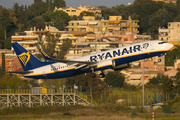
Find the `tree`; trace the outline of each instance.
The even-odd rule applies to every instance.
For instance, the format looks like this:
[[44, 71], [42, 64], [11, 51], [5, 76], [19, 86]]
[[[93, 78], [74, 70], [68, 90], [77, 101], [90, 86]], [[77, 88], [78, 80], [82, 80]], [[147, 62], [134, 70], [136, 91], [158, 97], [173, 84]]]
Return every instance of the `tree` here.
[[62, 11], [57, 11], [49, 13], [49, 17], [51, 20], [52, 21], [56, 20], [57, 16], [59, 16], [66, 22], [70, 20], [71, 18], [70, 17], [66, 12]]
[[46, 6], [45, 2], [38, 2], [33, 4], [32, 4], [29, 9], [29, 11], [31, 19], [37, 16], [41, 16], [42, 14], [46, 12]]
[[157, 76], [152, 78], [152, 79], [149, 80], [149, 84], [157, 85], [161, 84], [163, 92], [166, 93], [170, 93], [174, 92], [174, 90], [173, 81], [169, 78], [167, 78], [169, 77], [162, 74], [158, 74]]
[[169, 76], [165, 76], [162, 80], [162, 87], [163, 85], [162, 89], [164, 93], [173, 93], [174, 92], [174, 88], [173, 81], [172, 80], [167, 77]]
[[3, 89], [8, 89], [6, 88], [13, 89], [18, 89], [18, 88], [20, 84], [21, 88], [25, 88], [23, 89], [27, 88], [25, 89], [29, 88], [27, 83], [22, 80], [19, 78], [15, 76], [12, 76], [8, 74], [6, 75], [4, 75], [0, 80], [0, 88]]
[[86, 11], [83, 11], [83, 13], [82, 11], [78, 17], [80, 19], [82, 19], [84, 15], [85, 16], [95, 16], [94, 13]]
[[180, 69], [178, 69], [178, 72], [176, 74], [176, 80], [174, 81], [175, 85], [175, 91], [178, 93], [180, 93]]
[[57, 12], [52, 12], [49, 14], [49, 18], [50, 18], [53, 24], [53, 27], [54, 25], [57, 29], [61, 30], [64, 30], [64, 27], [69, 23], [67, 22], [71, 19], [69, 15], [63, 11], [55, 11]]
[[42, 0], [34, 0], [34, 3], [42, 2]]
[[67, 78], [66, 82], [66, 86], [72, 88], [74, 85], [75, 83], [80, 89], [80, 86], [84, 88], [81, 88], [84, 90], [82, 91], [86, 91], [89, 92], [90, 88], [91, 87], [93, 91], [99, 91], [103, 90], [103, 87], [107, 86], [104, 82], [97, 77], [92, 79], [90, 76], [90, 73], [88, 73], [85, 75], [83, 74], [68, 78]]
[[66, 25], [65, 21], [64, 21], [60, 15], [57, 15], [56, 19], [53, 21], [53, 26], [57, 28], [58, 30], [63, 31]]
[[41, 17], [36, 18], [36, 26], [38, 29], [42, 29], [45, 28], [45, 23], [43, 17], [39, 16]]
[[7, 34], [6, 32], [8, 28], [12, 23], [11, 24], [12, 20], [10, 19], [10, 15], [8, 10], [4, 8], [2, 11], [2, 15], [3, 17], [1, 19], [1, 23], [3, 26], [2, 27], [4, 30], [4, 37], [5, 41], [7, 37], [6, 33]]
[[149, 20], [150, 29], [149, 27], [151, 34], [157, 33], [156, 34], [159, 32], [157, 31], [159, 27], [167, 27], [168, 22], [171, 17], [169, 13], [166, 9], [162, 8], [164, 9], [159, 9], [155, 14], [151, 15], [151, 17]]
[[105, 78], [104, 80], [108, 85], [112, 85], [114, 87], [121, 87], [119, 88], [123, 87], [125, 78], [123, 75], [123, 73], [122, 75], [119, 71], [116, 71], [112, 72], [108, 72], [108, 73]]
[[162, 83], [162, 80], [164, 76], [163, 74], [158, 74], [157, 76], [152, 78], [153, 79], [149, 79], [149, 83], [148, 84], [158, 85], [158, 84]]
[[58, 52], [57, 57], [61, 59], [64, 59], [64, 57], [67, 53], [71, 47], [72, 45], [72, 41], [71, 40], [67, 38], [68, 39], [64, 39], [63, 42], [62, 46], [60, 48], [60, 52]]
[[174, 65], [174, 61], [176, 58], [174, 51], [169, 51], [166, 53], [165, 60], [165, 64], [166, 66], [170, 66]]
[[58, 8], [62, 7], [66, 7], [66, 2], [63, 0], [54, 0], [54, 6], [56, 6]]

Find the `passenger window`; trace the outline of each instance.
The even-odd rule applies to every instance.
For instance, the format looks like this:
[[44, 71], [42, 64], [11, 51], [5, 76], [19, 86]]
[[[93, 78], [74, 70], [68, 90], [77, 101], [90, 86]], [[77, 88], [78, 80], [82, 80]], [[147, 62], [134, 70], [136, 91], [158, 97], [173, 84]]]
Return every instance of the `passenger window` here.
[[160, 42], [157, 44], [162, 44], [167, 42]]

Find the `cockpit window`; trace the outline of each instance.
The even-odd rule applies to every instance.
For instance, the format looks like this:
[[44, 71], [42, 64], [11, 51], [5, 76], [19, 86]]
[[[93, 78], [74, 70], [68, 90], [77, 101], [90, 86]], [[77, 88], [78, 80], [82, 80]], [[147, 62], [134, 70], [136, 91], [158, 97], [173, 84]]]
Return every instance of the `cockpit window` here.
[[157, 44], [163, 44], [167, 42], [165, 42], [160, 42]]

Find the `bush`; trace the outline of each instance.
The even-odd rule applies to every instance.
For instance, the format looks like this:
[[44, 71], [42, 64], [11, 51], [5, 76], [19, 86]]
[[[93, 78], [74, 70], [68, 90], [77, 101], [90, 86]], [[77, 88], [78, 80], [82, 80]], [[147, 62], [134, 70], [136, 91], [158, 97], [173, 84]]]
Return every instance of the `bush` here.
[[104, 111], [105, 110], [106, 111], [116, 113], [114, 112], [124, 111], [128, 110], [128, 106], [125, 104], [115, 104], [110, 103], [103, 105], [95, 107], [99, 110]]
[[162, 108], [162, 109], [164, 113], [168, 113], [168, 114], [172, 113], [172, 109], [170, 105], [164, 105]]
[[176, 113], [180, 113], [180, 102], [177, 102], [173, 104], [172, 107], [172, 111]]

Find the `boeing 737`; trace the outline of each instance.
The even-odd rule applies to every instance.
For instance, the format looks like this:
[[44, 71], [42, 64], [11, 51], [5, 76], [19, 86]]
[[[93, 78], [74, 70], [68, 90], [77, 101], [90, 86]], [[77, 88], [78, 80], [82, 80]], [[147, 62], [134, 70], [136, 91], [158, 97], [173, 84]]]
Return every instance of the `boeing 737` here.
[[173, 44], [167, 43], [163, 41], [157, 40], [153, 40], [151, 41], [147, 41], [133, 44], [101, 52], [88, 55], [68, 60], [53, 58], [49, 57], [44, 51], [40, 49], [40, 51], [43, 56], [46, 60], [49, 60], [53, 62], [43, 62], [38, 59], [18, 43], [16, 42], [12, 43], [12, 46], [17, 55], [18, 58], [24, 70], [24, 71], [20, 72], [12, 71], [9, 73], [17, 73], [24, 74], [24, 77], [38, 79], [46, 79], [61, 78], [73, 76], [86, 73], [91, 72], [91, 76], [93, 79], [96, 75], [96, 71], [102, 71], [99, 75], [100, 78], [105, 77], [104, 70], [109, 69], [118, 70], [123, 69], [129, 67], [129, 63], [135, 61], [160, 55], [163, 55], [172, 48], [173, 48]]

